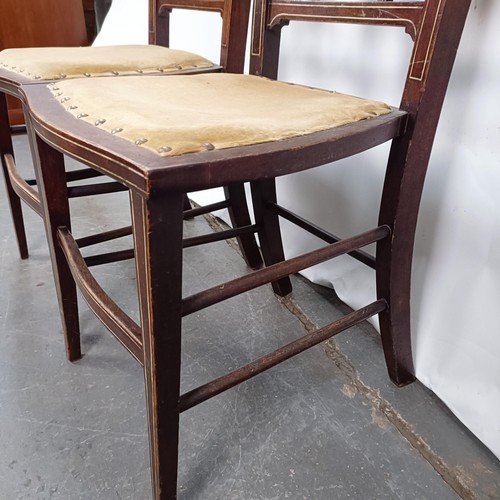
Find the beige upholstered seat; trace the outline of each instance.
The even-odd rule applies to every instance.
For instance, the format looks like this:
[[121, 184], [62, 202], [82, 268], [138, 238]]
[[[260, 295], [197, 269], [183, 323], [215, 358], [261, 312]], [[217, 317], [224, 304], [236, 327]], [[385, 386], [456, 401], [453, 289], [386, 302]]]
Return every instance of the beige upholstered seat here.
[[201, 151], [214, 148], [218, 149], [269, 142], [307, 134], [355, 122], [391, 112], [391, 108], [383, 103], [359, 98], [343, 94], [275, 81], [255, 76], [230, 74], [204, 74], [169, 78], [150, 76], [146, 80], [133, 76], [121, 79], [79, 79], [58, 82], [50, 86], [54, 95], [69, 112], [83, 120], [162, 155], [170, 156]]
[[32, 79], [41, 80], [56, 80], [66, 78], [119, 75], [128, 75], [140, 73], [153, 73], [216, 67], [214, 63], [202, 57], [192, 53], [153, 45], [132, 45], [130, 46], [76, 47], [54, 47], [7, 49], [0, 52], [0, 67]]

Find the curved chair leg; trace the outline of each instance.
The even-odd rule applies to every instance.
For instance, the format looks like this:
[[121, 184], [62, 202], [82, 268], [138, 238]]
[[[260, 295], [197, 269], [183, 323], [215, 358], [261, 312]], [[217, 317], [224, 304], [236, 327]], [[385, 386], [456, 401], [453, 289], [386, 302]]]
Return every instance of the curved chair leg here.
[[411, 154], [408, 150], [409, 143], [407, 138], [394, 140], [388, 167], [381, 202], [379, 224], [389, 226], [392, 231], [391, 237], [380, 240], [377, 244], [376, 273], [378, 298], [387, 300], [388, 307], [383, 313], [379, 314], [382, 342], [387, 366], [390, 377], [396, 385], [402, 386], [415, 381], [411, 344], [410, 304], [412, 257], [418, 212], [426, 169], [412, 167]]
[[[391, 239], [379, 241], [377, 248], [377, 290], [379, 297], [388, 301], [388, 310], [380, 315], [382, 340], [390, 377], [397, 385], [404, 385], [414, 380], [414, 369], [411, 352], [410, 317], [411, 265], [418, 213], [424, 182], [439, 118], [462, 32], [470, 5], [470, 0], [427, 2], [431, 8], [424, 10], [422, 24], [434, 29], [423, 29], [417, 39], [416, 54], [419, 49], [418, 45], [429, 48], [426, 73], [422, 72], [422, 79], [410, 77], [406, 84], [402, 102], [416, 114], [408, 123], [404, 136], [393, 141], [389, 158], [380, 209], [379, 224], [387, 224], [393, 232]], [[436, 35], [434, 43], [428, 38]]]
[[387, 368], [391, 379], [396, 385], [401, 386], [407, 385], [415, 380], [411, 346], [410, 304], [411, 262], [411, 257], [408, 253], [407, 245], [401, 241], [400, 237], [396, 236], [392, 242], [387, 239], [380, 242], [377, 248], [377, 281], [378, 297], [385, 299], [388, 305], [387, 309], [379, 314], [381, 336]]
[[67, 356], [70, 361], [75, 361], [81, 357], [81, 351], [78, 310], [76, 285], [64, 255], [57, 241], [57, 228], [63, 226], [71, 229], [70, 216], [66, 185], [66, 179], [63, 155], [49, 146], [40, 139], [36, 137], [37, 151], [37, 156], [35, 160], [38, 166], [36, 170], [37, 176], [37, 182], [42, 201], [46, 231], [52, 263], [54, 277], [63, 327]]
[[[251, 221], [244, 187], [243, 183], [229, 185], [224, 187], [225, 197], [230, 200], [229, 212], [230, 218], [234, 228], [237, 228], [251, 225]], [[256, 269], [262, 266], [262, 258], [254, 234], [247, 234], [237, 238], [239, 246], [247, 265], [253, 269]]]
[[[260, 228], [258, 233], [265, 265], [268, 266], [285, 260], [278, 215], [267, 208], [269, 203], [276, 203], [276, 190], [275, 179], [267, 179], [251, 183], [253, 205], [257, 224]], [[273, 290], [277, 295], [284, 296], [292, 291], [292, 285], [289, 277], [286, 277], [272, 283]]]
[[0, 151], [2, 167], [13, 223], [21, 259], [26, 259], [29, 255], [23, 216], [21, 203], [20, 199], [15, 192], [12, 186], [5, 162], [4, 155], [9, 154], [13, 155], [13, 148], [6, 100], [6, 96], [2, 93], [0, 97]]

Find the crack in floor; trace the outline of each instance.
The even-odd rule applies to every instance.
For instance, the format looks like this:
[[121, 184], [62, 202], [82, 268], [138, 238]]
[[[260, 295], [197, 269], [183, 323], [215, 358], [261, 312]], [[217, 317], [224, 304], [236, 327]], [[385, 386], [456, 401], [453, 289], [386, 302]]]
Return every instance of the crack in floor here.
[[[417, 433], [413, 428], [379, 392], [362, 381], [358, 371], [351, 362], [346, 354], [341, 351], [334, 339], [330, 339], [322, 344], [326, 355], [349, 379], [351, 387], [347, 389], [349, 398], [358, 394], [364, 397], [372, 407], [376, 425], [382, 425], [381, 419], [385, 418], [389, 425], [393, 426], [398, 432], [429, 464], [442, 478], [451, 489], [464, 500], [473, 500], [477, 498], [470, 484], [470, 478], [464, 473], [449, 466], [422, 436]], [[277, 298], [302, 324], [307, 333], [311, 333], [319, 328], [307, 315], [291, 296]], [[212, 229], [216, 231], [221, 231], [230, 228], [225, 222], [210, 214], [206, 214], [205, 218]], [[235, 238], [225, 241], [229, 246], [242, 255]]]
[[[359, 373], [350, 361], [346, 354], [341, 351], [333, 338], [323, 343], [325, 353], [348, 378], [355, 393], [365, 397], [379, 416], [383, 415], [387, 420], [399, 433], [436, 471], [450, 487], [464, 500], [472, 500], [477, 498], [468, 481], [468, 477], [450, 467], [446, 463], [432, 448], [426, 440], [415, 431], [412, 427], [379, 392], [362, 381]], [[318, 327], [291, 297], [285, 297], [278, 300], [301, 322], [308, 333], [315, 331]]]

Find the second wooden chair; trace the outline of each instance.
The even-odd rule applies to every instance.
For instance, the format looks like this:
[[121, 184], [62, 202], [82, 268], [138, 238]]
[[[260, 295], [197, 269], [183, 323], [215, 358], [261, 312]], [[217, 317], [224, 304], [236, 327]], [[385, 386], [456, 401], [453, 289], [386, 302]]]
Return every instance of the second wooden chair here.
[[[20, 174], [15, 162], [10, 126], [7, 112], [6, 95], [10, 95], [23, 101], [23, 94], [19, 90], [21, 85], [30, 85], [76, 78], [110, 77], [159, 74], [166, 75], [191, 74], [224, 71], [234, 73], [243, 73], [250, 0], [182, 0], [173, 2], [166, 0], [150, 0], [149, 5], [149, 45], [97, 47], [45, 47], [6, 49], [0, 52], [0, 153], [14, 226], [21, 257], [28, 258], [28, 250], [21, 206], [21, 200], [42, 216], [42, 208], [35, 180], [25, 180]], [[169, 49], [169, 14], [172, 8], [179, 8], [217, 12], [222, 15], [222, 30], [220, 66], [194, 53]], [[185, 202], [186, 218], [222, 208], [228, 208], [233, 225], [237, 228], [251, 224], [243, 184], [232, 184], [225, 187], [225, 201], [192, 210], [186, 197]], [[127, 188], [116, 182], [93, 182], [85, 185], [68, 186], [68, 197], [77, 197], [122, 191]], [[262, 262], [254, 236], [247, 234], [238, 237], [242, 253], [249, 266], [255, 268], [260, 266]], [[131, 233], [130, 228], [121, 228], [103, 234], [83, 239], [79, 245], [89, 245]], [[98, 171], [87, 168], [80, 170], [67, 172], [68, 183], [100, 176]], [[112, 257], [108, 255], [95, 263], [107, 262]], [[113, 258], [121, 258], [119, 253]], [[66, 105], [72, 109], [71, 102]]]

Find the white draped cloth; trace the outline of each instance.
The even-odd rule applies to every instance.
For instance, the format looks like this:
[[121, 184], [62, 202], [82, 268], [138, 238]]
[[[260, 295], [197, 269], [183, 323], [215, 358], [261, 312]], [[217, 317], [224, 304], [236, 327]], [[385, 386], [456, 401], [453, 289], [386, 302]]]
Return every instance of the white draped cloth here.
[[[500, 15], [500, 2], [476, 2], [470, 12], [445, 104], [429, 168], [419, 219], [413, 268], [412, 305], [412, 336], [417, 378], [440, 397], [465, 425], [500, 458], [500, 327], [497, 312], [500, 302], [500, 104], [498, 96], [500, 39], [496, 25]], [[283, 30], [280, 78], [380, 100], [396, 105], [405, 74], [400, 69], [410, 49], [409, 37], [398, 29], [312, 25], [298, 22]], [[370, 227], [375, 224], [387, 149], [384, 145], [376, 150], [341, 163], [279, 179], [280, 202], [341, 236]], [[375, 297], [373, 272], [348, 257], [308, 269], [304, 274], [314, 282], [334, 287], [341, 298], [354, 308]], [[220, 15], [175, 11], [172, 20], [172, 47], [193, 51], [218, 63], [218, 38], [220, 31]], [[147, 43], [147, 0], [114, 0], [96, 44]], [[286, 254], [292, 256], [318, 245], [317, 241], [284, 223]], [[214, 193], [200, 193], [194, 198], [203, 203], [212, 198]], [[358, 77], [355, 85], [351, 77], [353, 70]], [[365, 54], [360, 58], [352, 58], [355, 53]]]

